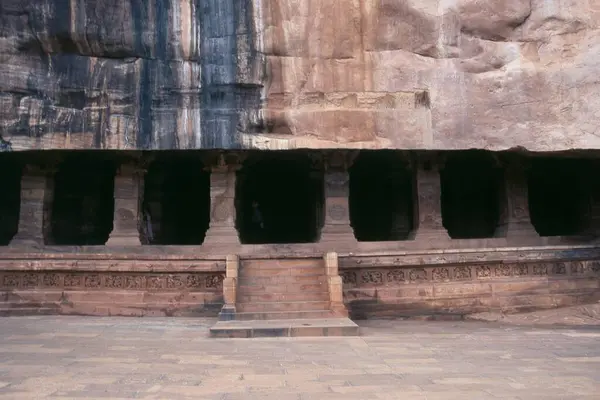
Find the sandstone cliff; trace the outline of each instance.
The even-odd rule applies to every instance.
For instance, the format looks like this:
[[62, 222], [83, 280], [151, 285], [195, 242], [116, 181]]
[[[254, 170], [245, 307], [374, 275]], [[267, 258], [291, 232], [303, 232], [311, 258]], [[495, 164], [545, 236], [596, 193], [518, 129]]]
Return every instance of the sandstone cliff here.
[[443, 149], [483, 148], [497, 150], [520, 146], [535, 151], [600, 148], [600, 0], [0, 0], [0, 151], [34, 149], [133, 149], [254, 148], [273, 149], [343, 147], [362, 148]]

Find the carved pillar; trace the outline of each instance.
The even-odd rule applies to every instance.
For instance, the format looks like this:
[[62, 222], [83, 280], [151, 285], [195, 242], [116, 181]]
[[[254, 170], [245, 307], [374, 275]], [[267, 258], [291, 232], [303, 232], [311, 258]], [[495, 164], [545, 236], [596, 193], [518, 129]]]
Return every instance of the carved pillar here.
[[235, 198], [236, 178], [236, 173], [241, 167], [242, 158], [236, 154], [219, 154], [216, 159], [208, 160], [209, 164], [208, 168], [212, 174], [210, 179], [211, 185], [210, 191], [211, 201], [210, 222], [208, 230], [205, 237], [204, 244], [221, 245], [240, 245], [240, 240], [235, 226], [236, 218]]
[[43, 246], [50, 230], [50, 216], [54, 194], [54, 176], [55, 170], [53, 167], [33, 165], [29, 164], [24, 167], [21, 180], [21, 198], [18, 231], [11, 242], [11, 246], [24, 246], [28, 245]]
[[501, 204], [504, 204], [500, 220], [501, 224], [497, 230], [496, 236], [505, 236], [508, 238], [540, 238], [531, 222], [529, 209], [528, 198], [527, 165], [523, 162], [515, 159], [506, 161], [504, 175], [505, 177], [504, 198]]
[[356, 156], [354, 152], [333, 151], [325, 155], [323, 162], [324, 170], [324, 195], [325, 199], [324, 224], [321, 233], [320, 242], [356, 243], [357, 241], [350, 223], [349, 208], [349, 177], [348, 170]]
[[416, 176], [416, 207], [417, 211], [416, 216], [416, 227], [415, 240], [420, 241], [427, 241], [433, 244], [437, 241], [450, 239], [446, 229], [443, 225], [442, 215], [440, 171], [442, 167], [442, 163], [441, 159], [434, 157], [422, 157], [417, 161]]
[[140, 213], [145, 171], [142, 167], [131, 163], [127, 163], [120, 166], [115, 177], [114, 184], [114, 206], [113, 229], [106, 244], [108, 246], [137, 246], [141, 245], [140, 236], [140, 226], [141, 222]]

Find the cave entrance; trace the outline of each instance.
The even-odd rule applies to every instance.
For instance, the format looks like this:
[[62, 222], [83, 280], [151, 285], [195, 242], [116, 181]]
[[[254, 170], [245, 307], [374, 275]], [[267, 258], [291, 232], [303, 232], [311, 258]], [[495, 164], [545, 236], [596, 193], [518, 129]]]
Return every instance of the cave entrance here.
[[444, 167], [440, 173], [441, 183], [442, 217], [444, 226], [452, 239], [464, 239], [489, 238], [494, 236], [500, 219], [500, 195], [503, 183], [501, 170], [490, 153], [482, 151], [472, 150], [449, 155]]
[[349, 204], [351, 224], [357, 241], [392, 241], [408, 239], [414, 225], [413, 202], [413, 174], [397, 152], [389, 151], [363, 151], [358, 156], [349, 172], [350, 178]]
[[2, 154], [0, 157], [0, 182], [2, 194], [0, 197], [0, 246], [4, 246], [8, 245], [17, 232], [19, 223], [20, 204], [21, 178], [22, 168], [11, 155]]
[[591, 164], [585, 160], [552, 158], [534, 158], [532, 163], [528, 178], [529, 200], [529, 209], [532, 224], [540, 236], [565, 236], [581, 234], [587, 229], [591, 220], [591, 203], [592, 195], [589, 174], [591, 170]]
[[278, 152], [250, 156], [237, 176], [236, 193], [236, 224], [242, 244], [293, 243], [308, 243], [317, 241], [322, 226], [323, 194], [323, 175], [313, 170], [311, 160], [308, 154], [287, 152]]
[[99, 153], [85, 152], [70, 153], [59, 165], [54, 178], [54, 192], [50, 220], [50, 235], [47, 239], [47, 244], [62, 245], [104, 245], [108, 239], [113, 227], [114, 197], [114, 178], [116, 171], [116, 162], [107, 155]]
[[209, 226], [210, 216], [210, 172], [206, 171], [200, 157], [196, 154], [185, 155], [180, 152], [161, 154], [150, 165], [145, 178], [144, 193], [142, 205], [142, 213], [143, 217], [142, 230], [143, 243], [153, 245], [197, 245], [203, 242]]

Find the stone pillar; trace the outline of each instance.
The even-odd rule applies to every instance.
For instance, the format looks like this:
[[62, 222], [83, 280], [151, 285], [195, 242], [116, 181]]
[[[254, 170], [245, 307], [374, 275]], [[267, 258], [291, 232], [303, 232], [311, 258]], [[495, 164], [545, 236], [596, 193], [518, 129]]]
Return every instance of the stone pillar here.
[[504, 204], [500, 225], [497, 230], [496, 236], [504, 236], [508, 239], [513, 238], [540, 238], [531, 222], [528, 201], [527, 167], [525, 163], [518, 160], [508, 160], [505, 164], [505, 177], [504, 198], [501, 204]]
[[126, 163], [120, 166], [115, 177], [114, 184], [114, 206], [113, 229], [106, 244], [108, 246], [140, 246], [141, 202], [144, 181], [145, 169], [133, 164]]
[[417, 161], [416, 178], [416, 223], [415, 241], [421, 241], [428, 242], [433, 245], [438, 241], [443, 240], [449, 240], [450, 238], [443, 224], [442, 215], [440, 171], [442, 167], [442, 163], [440, 159], [435, 157], [422, 157]]
[[220, 154], [216, 160], [209, 160], [209, 164], [208, 168], [211, 174], [210, 182], [211, 186], [210, 191], [211, 200], [210, 221], [209, 228], [205, 237], [204, 244], [209, 245], [240, 245], [239, 236], [235, 226], [236, 218], [235, 198], [236, 178], [236, 173], [241, 167], [241, 163], [242, 159], [237, 155], [228, 154], [227, 156]]
[[321, 233], [320, 243], [328, 242], [346, 243], [357, 243], [353, 230], [350, 223], [349, 206], [349, 175], [348, 170], [352, 163], [355, 157], [355, 153], [351, 152], [335, 151], [325, 155], [324, 160], [324, 194], [325, 198], [324, 223]]
[[54, 169], [35, 165], [26, 165], [23, 170], [21, 181], [21, 198], [18, 229], [17, 233], [13, 238], [11, 242], [11, 246], [43, 246], [50, 230], [50, 216], [54, 194]]

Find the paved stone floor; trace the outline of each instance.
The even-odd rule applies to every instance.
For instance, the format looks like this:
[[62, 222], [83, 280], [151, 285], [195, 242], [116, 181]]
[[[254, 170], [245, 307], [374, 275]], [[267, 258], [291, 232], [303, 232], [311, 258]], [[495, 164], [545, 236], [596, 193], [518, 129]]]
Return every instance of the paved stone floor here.
[[0, 318], [0, 399], [224, 399], [362, 399], [600, 399], [600, 327], [545, 328], [502, 325], [478, 322], [369, 321], [361, 323], [363, 336], [342, 338], [208, 339], [208, 329], [215, 321], [210, 319], [52, 317]]

